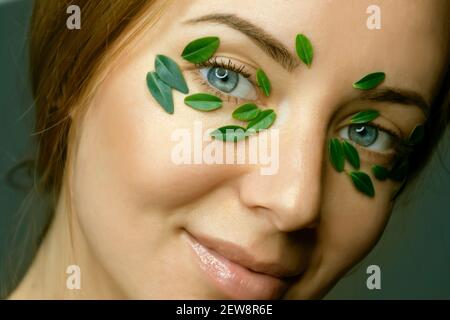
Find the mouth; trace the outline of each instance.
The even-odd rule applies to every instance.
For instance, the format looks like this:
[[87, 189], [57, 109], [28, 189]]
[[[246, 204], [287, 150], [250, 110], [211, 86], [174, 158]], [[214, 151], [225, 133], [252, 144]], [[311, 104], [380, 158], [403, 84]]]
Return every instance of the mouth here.
[[228, 298], [240, 300], [263, 300], [276, 299], [280, 298], [287, 289], [294, 278], [294, 274], [284, 269], [280, 264], [259, 263], [254, 260], [251, 255], [238, 246], [224, 241], [212, 239], [204, 237], [194, 236], [185, 230], [185, 235], [200, 268], [212, 284]]

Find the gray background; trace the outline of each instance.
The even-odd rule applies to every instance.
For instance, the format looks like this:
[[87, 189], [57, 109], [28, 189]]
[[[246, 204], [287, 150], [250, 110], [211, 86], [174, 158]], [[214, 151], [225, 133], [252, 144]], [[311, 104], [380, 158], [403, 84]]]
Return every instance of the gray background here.
[[[397, 206], [385, 232], [374, 250], [357, 266], [327, 295], [326, 299], [450, 299], [450, 176], [448, 170], [450, 166], [450, 135], [448, 130], [439, 148], [439, 156], [435, 155], [419, 180]], [[31, 0], [0, 0], [0, 102], [0, 272], [0, 288], [5, 289], [12, 280], [11, 275], [5, 268], [11, 260], [15, 263], [20, 259], [25, 259], [21, 267], [12, 266], [17, 272], [23, 270], [32, 247], [17, 247], [17, 241], [12, 241], [14, 234], [19, 241], [29, 234], [27, 230], [31, 220], [39, 228], [39, 209], [34, 206], [30, 216], [24, 217], [24, 224], [19, 224], [20, 210], [27, 193], [13, 189], [6, 182], [5, 176], [9, 169], [20, 161], [33, 155], [32, 128], [34, 112], [28, 88], [26, 48], [26, 30], [31, 10]], [[381, 267], [381, 290], [368, 290], [366, 286], [366, 267], [374, 263]]]

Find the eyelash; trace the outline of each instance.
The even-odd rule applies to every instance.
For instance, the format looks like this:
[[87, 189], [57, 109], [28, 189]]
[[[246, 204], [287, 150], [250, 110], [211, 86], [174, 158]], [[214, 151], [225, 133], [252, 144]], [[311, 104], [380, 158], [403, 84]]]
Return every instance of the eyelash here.
[[199, 82], [202, 86], [209, 90], [214, 94], [219, 97], [228, 102], [232, 102], [236, 104], [243, 103], [244, 99], [230, 95], [215, 88], [211, 85], [199, 74], [199, 70], [203, 68], [222, 68], [231, 71], [235, 72], [240, 75], [247, 79], [253, 86], [257, 87], [252, 79], [252, 74], [246, 71], [245, 72], [246, 67], [243, 63], [239, 65], [233, 62], [230, 58], [221, 57], [212, 57], [208, 60], [204, 62], [195, 64], [196, 68], [194, 75], [195, 75], [195, 80]]

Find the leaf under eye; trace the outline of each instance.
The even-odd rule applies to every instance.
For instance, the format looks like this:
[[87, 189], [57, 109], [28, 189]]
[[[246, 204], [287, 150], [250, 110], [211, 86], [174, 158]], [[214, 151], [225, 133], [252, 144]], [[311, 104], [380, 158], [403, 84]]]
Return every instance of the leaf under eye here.
[[193, 63], [201, 63], [206, 61], [211, 58], [218, 48], [220, 44], [220, 39], [217, 37], [203, 37], [205, 38], [200, 38], [193, 41], [188, 44], [184, 49], [181, 55], [186, 60]]
[[361, 192], [370, 197], [374, 197], [375, 196], [375, 192], [373, 184], [371, 179], [366, 173], [358, 171], [356, 171], [348, 173], [355, 187]]
[[232, 117], [238, 120], [245, 121], [250, 121], [254, 119], [260, 114], [261, 110], [256, 105], [252, 103], [248, 103], [243, 105], [239, 107], [232, 113]]
[[416, 145], [422, 142], [423, 139], [425, 134], [425, 129], [424, 125], [419, 125], [415, 127], [408, 139], [408, 142], [406, 142], [410, 145]]
[[174, 105], [173, 101], [172, 90], [166, 83], [161, 80], [155, 72], [148, 72], [146, 79], [148, 88], [150, 92], [155, 99], [163, 108], [168, 114], [173, 114], [174, 110]]
[[269, 96], [271, 91], [271, 85], [270, 81], [265, 73], [262, 69], [258, 69], [256, 72], [256, 77], [258, 86], [262, 89], [263, 93], [267, 96]]
[[353, 82], [353, 87], [356, 89], [365, 90], [369, 90], [374, 88], [379, 85], [379, 84], [385, 80], [385, 73], [383, 72], [377, 72], [366, 75], [362, 78], [354, 83]]
[[382, 181], [383, 181], [387, 179], [389, 175], [389, 170], [386, 168], [382, 166], [378, 165], [374, 165], [372, 168], [372, 172], [376, 179]]
[[336, 138], [331, 138], [328, 144], [329, 158], [332, 165], [336, 170], [336, 171], [341, 172], [344, 170], [344, 165], [345, 157], [341, 141], [340, 140]]
[[188, 87], [179, 67], [175, 61], [168, 57], [163, 55], [157, 55], [155, 61], [155, 70], [161, 80], [171, 87], [181, 92], [182, 93], [187, 94], [189, 91]]
[[380, 113], [376, 110], [367, 110], [359, 112], [352, 117], [350, 121], [353, 124], [363, 124], [368, 123], [379, 117]]
[[353, 145], [348, 142], [344, 140], [342, 143], [342, 145], [345, 157], [347, 160], [352, 166], [354, 168], [358, 170], [360, 167], [360, 160], [359, 155], [356, 149]]
[[273, 124], [276, 119], [276, 113], [271, 109], [267, 109], [269, 110], [264, 110], [260, 112], [258, 116], [251, 121], [249, 123], [247, 127], [248, 134], [250, 134], [258, 132], [262, 130], [267, 129]]
[[223, 103], [221, 99], [220, 98], [213, 95], [208, 94], [204, 93], [200, 93], [192, 95], [191, 95], [185, 98], [184, 100], [185, 104], [193, 108], [194, 109], [201, 111], [212, 111], [222, 107]]
[[237, 142], [242, 140], [246, 138], [246, 129], [242, 127], [234, 125], [227, 125], [229, 126], [224, 126], [213, 131], [210, 135], [214, 138], [222, 141]]
[[296, 38], [296, 50], [297, 54], [302, 61], [309, 67], [311, 66], [313, 58], [313, 48], [310, 41], [306, 36], [302, 34], [298, 34]]

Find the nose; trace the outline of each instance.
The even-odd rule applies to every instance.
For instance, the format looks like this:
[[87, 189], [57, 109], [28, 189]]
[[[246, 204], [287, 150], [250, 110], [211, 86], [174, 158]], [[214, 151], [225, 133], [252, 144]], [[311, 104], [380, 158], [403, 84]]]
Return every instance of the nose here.
[[324, 148], [325, 130], [320, 126], [319, 121], [314, 121], [314, 114], [311, 118], [304, 114], [303, 120], [299, 120], [295, 125], [279, 128], [279, 163], [278, 172], [271, 175], [262, 175], [259, 166], [253, 167], [241, 177], [240, 186], [240, 199], [243, 204], [256, 213], [264, 214], [280, 231], [289, 232], [305, 228], [313, 228], [318, 224], [320, 208], [322, 183], [322, 168]]

